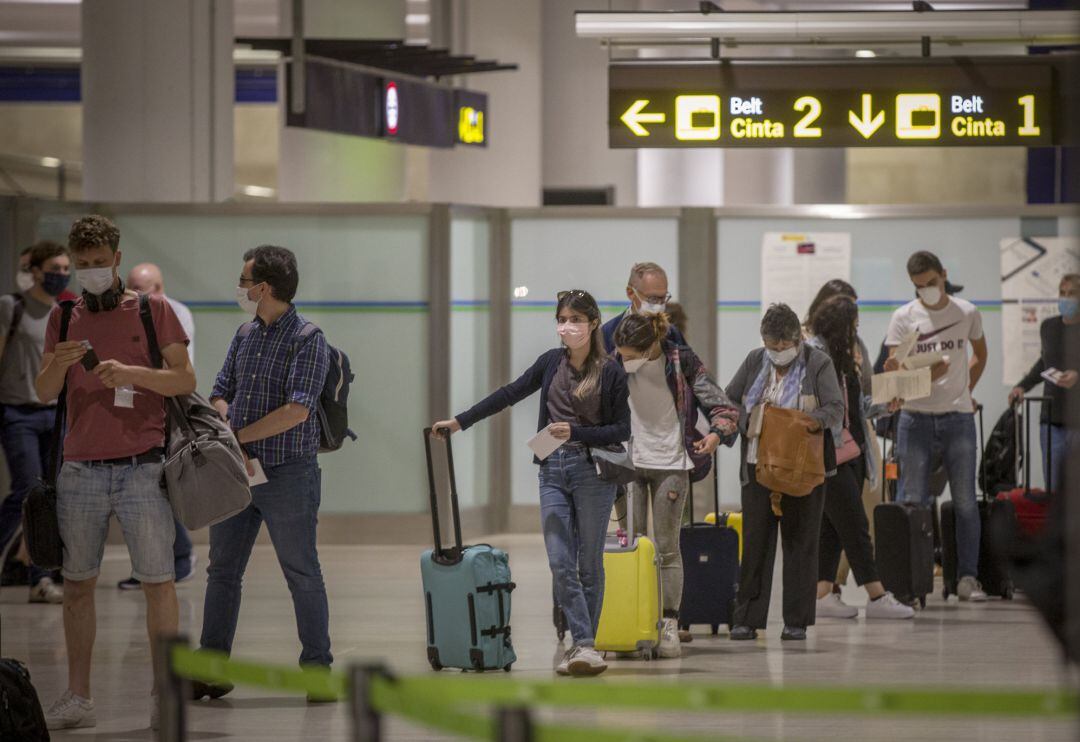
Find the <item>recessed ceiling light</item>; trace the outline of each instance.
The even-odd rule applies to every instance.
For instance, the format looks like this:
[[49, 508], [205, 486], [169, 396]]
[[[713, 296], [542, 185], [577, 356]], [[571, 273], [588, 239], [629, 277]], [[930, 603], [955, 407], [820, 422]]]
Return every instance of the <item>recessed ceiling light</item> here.
[[872, 50], [866, 49], [860, 49], [855, 52], [855, 56], [858, 58], [874, 58], [878, 55]]

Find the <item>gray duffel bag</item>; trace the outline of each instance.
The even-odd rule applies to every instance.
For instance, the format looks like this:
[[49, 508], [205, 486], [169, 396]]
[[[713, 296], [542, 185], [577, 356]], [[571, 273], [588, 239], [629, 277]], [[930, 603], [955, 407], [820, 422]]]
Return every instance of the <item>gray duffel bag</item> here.
[[167, 400], [168, 449], [164, 470], [168, 498], [175, 516], [188, 530], [195, 530], [218, 523], [245, 509], [252, 502], [243, 455], [233, 432], [207, 400], [196, 393]]
[[[166, 420], [167, 448], [163, 479], [174, 515], [188, 530], [197, 530], [220, 522], [245, 509], [252, 501], [242, 449], [228, 423], [206, 399], [196, 392], [178, 397], [166, 398]], [[140, 294], [140, 314], [152, 361], [156, 368], [163, 368], [163, 362], [147, 296]]]

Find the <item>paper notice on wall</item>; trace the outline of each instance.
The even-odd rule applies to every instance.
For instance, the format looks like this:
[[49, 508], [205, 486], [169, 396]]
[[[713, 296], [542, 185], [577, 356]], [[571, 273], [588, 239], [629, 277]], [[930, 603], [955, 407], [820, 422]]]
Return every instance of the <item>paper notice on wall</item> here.
[[800, 318], [804, 317], [813, 299], [823, 284], [834, 279], [851, 280], [851, 233], [786, 233], [772, 232], [764, 234], [762, 247], [761, 282], [762, 313], [773, 303], [787, 303]]
[[872, 378], [872, 400], [874, 404], [886, 404], [895, 399], [907, 401], [926, 398], [930, 396], [932, 392], [931, 372], [928, 366], [917, 370], [904, 370], [875, 374]]
[[1042, 321], [1058, 314], [1057, 302], [1060, 280], [1066, 274], [1080, 272], [1080, 237], [1038, 237], [1034, 238], [1006, 238], [1001, 241], [1002, 311], [1003, 345], [1009, 351], [1004, 354], [1003, 383], [1008, 386], [1014, 386], [1039, 358], [1041, 352], [1040, 329]]

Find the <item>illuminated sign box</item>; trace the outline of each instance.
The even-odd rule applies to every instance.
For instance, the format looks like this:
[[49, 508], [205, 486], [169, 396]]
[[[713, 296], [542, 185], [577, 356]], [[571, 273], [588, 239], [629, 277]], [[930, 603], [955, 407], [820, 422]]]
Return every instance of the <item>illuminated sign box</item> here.
[[[375, 138], [422, 146], [449, 148], [458, 145], [487, 146], [490, 122], [486, 94], [429, 83], [420, 79], [382, 74], [333, 61], [310, 57], [305, 63], [305, 111], [299, 114], [292, 112], [291, 97], [286, 100], [287, 125], [350, 135]], [[289, 81], [294, 70], [291, 63], [286, 66], [286, 96], [292, 96]]]
[[847, 62], [806, 62], [620, 63], [609, 66], [609, 145], [616, 148], [693, 147], [1026, 146], [1049, 146], [1057, 143], [1055, 116], [1055, 70], [1052, 64], [967, 59], [901, 63], [888, 60], [862, 60]]

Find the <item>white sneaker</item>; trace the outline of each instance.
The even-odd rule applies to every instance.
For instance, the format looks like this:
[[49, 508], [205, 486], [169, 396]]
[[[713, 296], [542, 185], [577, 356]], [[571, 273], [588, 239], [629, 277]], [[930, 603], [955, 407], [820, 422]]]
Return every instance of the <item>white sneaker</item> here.
[[840, 595], [831, 592], [824, 597], [816, 600], [816, 618], [827, 618], [850, 619], [856, 618], [858, 614], [858, 609], [842, 602]]
[[570, 675], [569, 664], [571, 657], [575, 652], [575, 648], [572, 648], [565, 651], [560, 661], [556, 666], [555, 671], [558, 675], [565, 676]]
[[658, 658], [676, 658], [681, 657], [681, 642], [679, 636], [679, 632], [677, 619], [671, 618], [664, 618], [662, 622], [660, 641], [657, 651]]
[[881, 598], [869, 601], [866, 606], [865, 613], [867, 619], [912, 619], [916, 613], [913, 608], [899, 602], [891, 592], [886, 592]]
[[63, 604], [63, 592], [62, 588], [54, 583], [52, 579], [48, 577], [44, 577], [34, 586], [30, 588], [29, 599], [29, 603], [38, 603], [59, 604]]
[[93, 700], [79, 697], [68, 690], [45, 712], [46, 725], [49, 730], [55, 730], [96, 727], [96, 718]]
[[583, 676], [593, 676], [598, 675], [607, 669], [607, 664], [598, 652], [593, 647], [581, 646], [575, 649], [568, 662], [568, 668], [569, 674], [576, 677]]
[[957, 593], [960, 601], [979, 602], [984, 602], [988, 600], [988, 596], [983, 590], [981, 585], [974, 576], [965, 576], [959, 582]]

